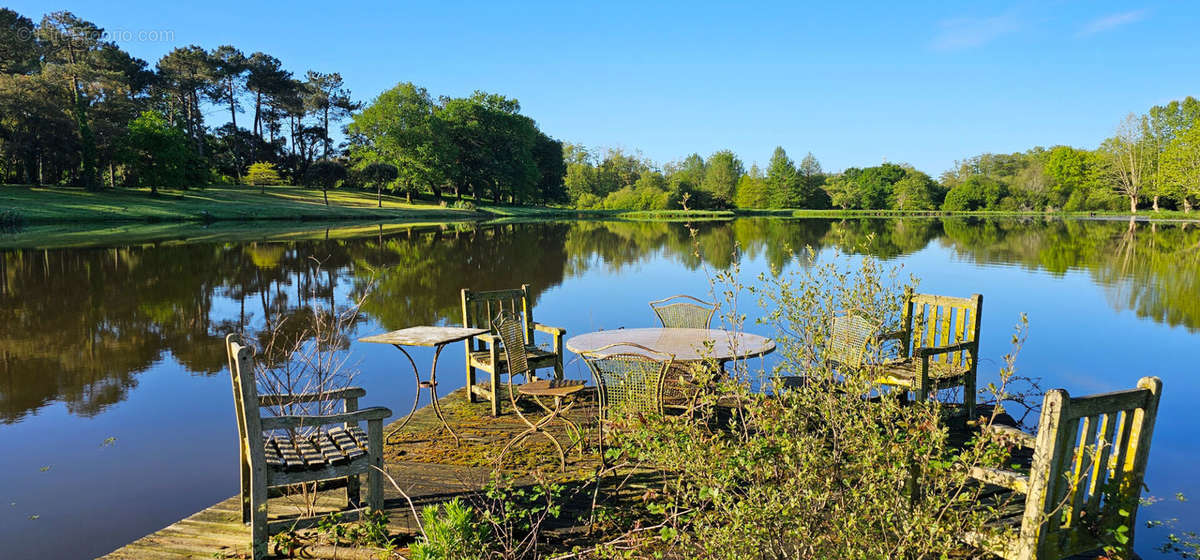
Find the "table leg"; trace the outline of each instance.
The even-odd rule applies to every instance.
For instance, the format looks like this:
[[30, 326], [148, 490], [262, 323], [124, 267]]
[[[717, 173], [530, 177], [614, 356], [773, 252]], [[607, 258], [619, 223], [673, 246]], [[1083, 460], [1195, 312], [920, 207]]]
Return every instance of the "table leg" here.
[[399, 426], [390, 431], [386, 436], [385, 441], [390, 441], [391, 437], [405, 427], [416, 411], [419, 401], [421, 386], [418, 369], [411, 355], [400, 345], [393, 345], [403, 353], [410, 363], [416, 382], [416, 388], [413, 405], [411, 409]]
[[454, 438], [456, 446], [460, 444], [460, 438], [449, 425], [444, 416], [441, 409], [436, 389], [437, 385], [436, 376], [438, 360], [441, 352], [445, 345], [437, 345], [434, 355], [429, 383], [432, 405], [435, 413], [444, 426]]

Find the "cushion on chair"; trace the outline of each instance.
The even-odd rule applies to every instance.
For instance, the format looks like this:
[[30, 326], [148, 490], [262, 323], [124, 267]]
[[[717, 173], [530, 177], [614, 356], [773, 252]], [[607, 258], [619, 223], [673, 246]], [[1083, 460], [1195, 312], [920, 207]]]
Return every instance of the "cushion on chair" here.
[[[551, 364], [558, 358], [555, 353], [541, 349], [533, 345], [526, 345], [527, 359], [531, 366], [544, 367], [544, 364]], [[471, 366], [490, 370], [492, 366], [489, 352], [485, 351], [471, 352]], [[498, 354], [500, 363], [504, 364], [506, 361], [504, 352], [501, 349]]]
[[275, 470], [291, 471], [314, 470], [347, 463], [367, 456], [367, 435], [357, 426], [353, 426], [348, 429], [338, 426], [307, 437], [286, 435], [264, 436], [265, 455], [268, 466]]

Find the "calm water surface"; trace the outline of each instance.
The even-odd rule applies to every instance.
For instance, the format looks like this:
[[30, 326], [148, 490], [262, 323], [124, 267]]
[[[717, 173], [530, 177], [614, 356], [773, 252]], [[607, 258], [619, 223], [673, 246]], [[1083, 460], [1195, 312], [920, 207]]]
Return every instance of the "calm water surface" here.
[[[268, 317], [297, 315], [312, 305], [345, 304], [375, 278], [357, 334], [424, 324], [457, 323], [460, 288], [490, 289], [529, 284], [536, 295], [536, 319], [576, 334], [598, 329], [654, 324], [645, 302], [677, 293], [706, 294], [711, 272], [729, 267], [737, 254], [745, 280], [798, 266], [787, 249], [809, 245], [823, 254], [854, 252], [872, 236], [872, 253], [920, 277], [922, 290], [951, 295], [985, 294], [980, 385], [994, 379], [1021, 311], [1029, 314], [1030, 336], [1017, 364], [1023, 374], [1040, 377], [1044, 388], [1063, 387], [1076, 395], [1131, 387], [1142, 375], [1159, 375], [1165, 384], [1147, 478], [1150, 495], [1167, 499], [1140, 512], [1141, 520], [1179, 518], [1182, 528], [1200, 529], [1200, 507], [1173, 501], [1177, 491], [1200, 501], [1200, 446], [1196, 439], [1200, 341], [1200, 229], [1194, 225], [1083, 221], [741, 219], [696, 224], [699, 251], [682, 223], [581, 222], [388, 228], [371, 233], [318, 232], [305, 241], [250, 240], [186, 244], [174, 242], [70, 249], [0, 250], [0, 473], [0, 549], [7, 558], [86, 558], [101, 554], [236, 493], [236, 428], [221, 336], [233, 330], [262, 331]], [[401, 414], [412, 400], [412, 380], [390, 347], [354, 343], [360, 385], [369, 391], [363, 405], [386, 405]], [[446, 351], [439, 376], [447, 389], [462, 382], [462, 352]], [[1139, 529], [1138, 551], [1151, 559], [1164, 531]], [[576, 360], [567, 366], [569, 377], [586, 377]], [[432, 353], [418, 351], [419, 366], [426, 369]], [[768, 328], [750, 324], [747, 330], [770, 336]], [[742, 312], [754, 306], [746, 296]]]

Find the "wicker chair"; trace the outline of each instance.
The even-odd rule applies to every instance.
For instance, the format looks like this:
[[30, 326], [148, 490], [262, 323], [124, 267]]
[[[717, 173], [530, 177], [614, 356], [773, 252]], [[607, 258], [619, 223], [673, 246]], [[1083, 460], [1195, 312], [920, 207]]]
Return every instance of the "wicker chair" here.
[[599, 442], [602, 458], [605, 427], [620, 418], [641, 415], [663, 415], [664, 382], [674, 363], [674, 356], [633, 343], [617, 343], [580, 354], [592, 374], [597, 387], [600, 425]]
[[[555, 437], [544, 428], [556, 418], [562, 421], [576, 441], [582, 441], [582, 433], [578, 426], [564, 414], [574, 405], [574, 400], [564, 405], [564, 399], [572, 396], [584, 388], [585, 382], [577, 380], [554, 379], [548, 380], [536, 380], [531, 369], [527, 347], [524, 343], [525, 329], [523, 321], [516, 314], [509, 311], [501, 311], [492, 322], [493, 331], [500, 341], [505, 356], [509, 374], [508, 395], [514, 411], [529, 427], [512, 439], [502, 450], [496, 462], [502, 462], [509, 449], [515, 444], [539, 432], [552, 442], [559, 454], [562, 467], [566, 465], [565, 450]], [[530, 420], [524, 413], [518, 403], [518, 395], [524, 395], [533, 399], [547, 414], [535, 422]], [[553, 407], [547, 406], [540, 397], [553, 397]], [[514, 379], [520, 375], [525, 378], [523, 383], [517, 384]]]
[[664, 328], [691, 328], [706, 329], [710, 328], [711, 320], [718, 306], [688, 295], [681, 294], [660, 300], [650, 302], [650, 306], [659, 319]]
[[[835, 316], [830, 323], [828, 340], [823, 357], [826, 364], [836, 369], [862, 370], [870, 364], [867, 355], [868, 346], [877, 338], [879, 331], [878, 324], [868, 319], [866, 313], [858, 309], [850, 309]], [[802, 376], [781, 376], [774, 379], [777, 389], [796, 388], [812, 382], [809, 378]], [[822, 380], [823, 384], [833, 380]]]
[[906, 291], [902, 314], [902, 330], [880, 336], [880, 341], [892, 339], [900, 342], [900, 354], [899, 358], [883, 361], [878, 367], [878, 383], [914, 392], [917, 400], [923, 400], [938, 390], [963, 386], [964, 410], [968, 419], [975, 417], [976, 377], [979, 355], [979, 336], [982, 307], [982, 296], [976, 293], [967, 299], [927, 294], [916, 294]]

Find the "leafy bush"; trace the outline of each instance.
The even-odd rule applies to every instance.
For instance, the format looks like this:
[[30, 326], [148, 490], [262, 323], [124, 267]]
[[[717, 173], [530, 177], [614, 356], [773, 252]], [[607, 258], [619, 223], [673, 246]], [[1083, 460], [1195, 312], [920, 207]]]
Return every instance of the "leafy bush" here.
[[576, 201], [576, 207], [580, 209], [590, 209], [602, 206], [603, 200], [595, 194], [586, 192], [581, 194]]
[[948, 211], [973, 211], [997, 208], [1000, 201], [1008, 195], [1008, 188], [1002, 183], [989, 177], [979, 175], [975, 175], [950, 189], [945, 198], [942, 209]]
[[251, 185], [258, 186], [273, 186], [282, 184], [282, 179], [275, 165], [267, 162], [258, 162], [250, 165], [246, 177], [247, 182]]
[[[657, 471], [655, 490], [643, 494], [641, 504], [625, 505], [620, 511], [639, 511], [609, 551], [612, 555], [723, 558], [938, 558], [961, 546], [959, 539], [966, 530], [982, 529], [992, 514], [970, 506], [978, 499], [980, 488], [967, 483], [966, 466], [999, 466], [1006, 456], [998, 445], [982, 438], [962, 450], [950, 442], [941, 405], [934, 401], [906, 404], [875, 391], [871, 375], [834, 369], [826, 359], [831, 318], [842, 309], [857, 309], [880, 323], [883, 331], [895, 329], [903, 290], [897, 270], [884, 270], [868, 257], [855, 269], [835, 260], [819, 263], [811, 253], [807, 265], [788, 275], [760, 278], [761, 285], [747, 288], [736, 284], [736, 268], [719, 274], [729, 309], [738, 309], [732, 295], [746, 289], [759, 296], [768, 313], [764, 321], [777, 327], [782, 336], [776, 338], [784, 360], [772, 374], [751, 371], [744, 362], [733, 364], [733, 378], [713, 391], [732, 410], [720, 416], [716, 397], [702, 397], [694, 412], [701, 419], [633, 417], [615, 432], [613, 461]], [[725, 319], [738, 329], [737, 314], [733, 311]], [[873, 355], [885, 349], [873, 343], [865, 350]]]
[[480, 523], [473, 510], [456, 498], [447, 503], [426, 507], [421, 513], [423, 534], [410, 549], [414, 560], [472, 560], [486, 558], [488, 548], [486, 544], [487, 528]]
[[451, 204], [451, 208], [457, 209], [468, 210], [473, 211], [477, 209], [476, 205], [473, 202], [465, 200], [457, 200]]

